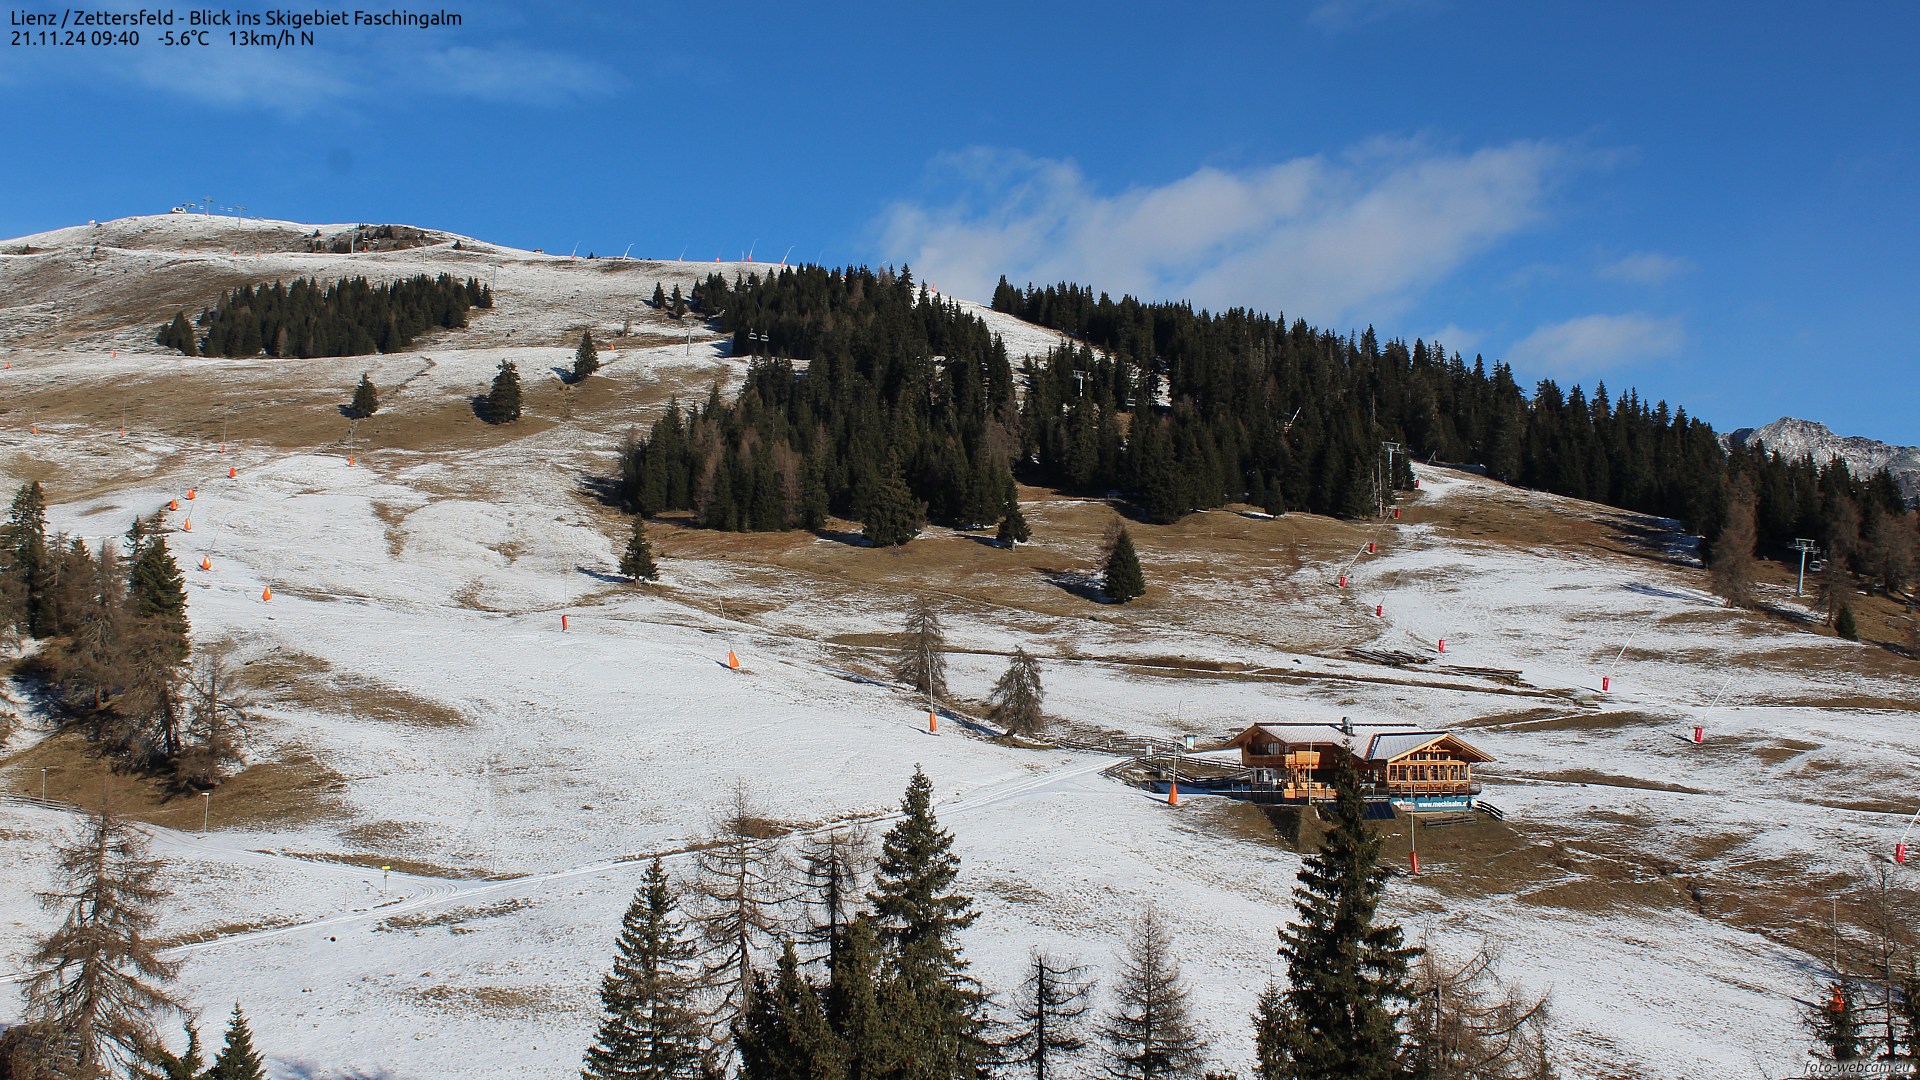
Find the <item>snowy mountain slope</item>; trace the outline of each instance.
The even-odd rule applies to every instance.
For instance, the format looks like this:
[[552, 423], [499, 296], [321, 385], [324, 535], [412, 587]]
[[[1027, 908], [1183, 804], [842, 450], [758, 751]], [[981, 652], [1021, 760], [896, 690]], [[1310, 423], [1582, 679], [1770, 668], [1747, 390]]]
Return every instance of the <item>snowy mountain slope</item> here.
[[[681, 849], [744, 777], [774, 818], [798, 828], [887, 813], [916, 764], [933, 778], [982, 916], [965, 941], [979, 976], [1002, 989], [1036, 944], [1106, 967], [1125, 923], [1149, 900], [1170, 914], [1217, 1061], [1247, 1073], [1251, 1002], [1270, 976], [1298, 860], [1251, 807], [1192, 797], [1180, 811], [1099, 774], [1106, 755], [1010, 748], [948, 724], [929, 736], [921, 704], [884, 682], [888, 644], [913, 596], [937, 595], [955, 652], [949, 679], [963, 705], [983, 697], [1017, 645], [1042, 658], [1049, 714], [1081, 731], [1214, 738], [1259, 719], [1375, 719], [1454, 727], [1497, 758], [1484, 782], [1511, 831], [1423, 833], [1424, 874], [1390, 887], [1391, 915], [1455, 952], [1491, 938], [1525, 987], [1554, 994], [1555, 1044], [1566, 1076], [1783, 1075], [1800, 1061], [1794, 996], [1814, 993], [1826, 897], [1891, 848], [1920, 775], [1916, 667], [1891, 653], [1722, 606], [1708, 596], [1688, 539], [1664, 523], [1426, 466], [1403, 521], [1358, 523], [1213, 511], [1172, 526], [1133, 525], [1151, 592], [1125, 608], [1089, 602], [1058, 583], [1091, 568], [1111, 507], [1025, 488], [1036, 543], [1009, 552], [941, 528], [890, 554], [825, 535], [752, 536], [652, 526], [664, 582], [638, 589], [607, 576], [625, 520], [585, 494], [620, 430], [667, 400], [737, 376], [741, 361], [644, 308], [656, 272], [697, 280], [712, 264], [638, 264], [428, 247], [363, 255], [219, 254], [230, 235], [163, 218], [103, 256], [123, 299], [101, 302], [75, 253], [0, 257], [0, 283], [31, 271], [46, 291], [0, 290], [0, 483], [46, 482], [54, 528], [98, 542], [192, 489], [167, 522], [186, 573], [196, 641], [232, 641], [269, 696], [247, 747], [254, 763], [315, 761], [337, 780], [306, 821], [215, 821], [212, 836], [160, 835], [176, 892], [162, 932], [187, 938], [186, 995], [212, 1016], [240, 997], [280, 1077], [576, 1076], [612, 934], [645, 855]], [[158, 315], [115, 326], [110, 309], [177, 272], [198, 281], [296, 263], [341, 272], [470, 265], [495, 275], [500, 304], [468, 330], [406, 354], [306, 361], [184, 359], [138, 342]], [[0, 801], [0, 974], [11, 972], [48, 917], [30, 901], [67, 814]], [[502, 358], [530, 373], [567, 362], [569, 329], [621, 330], [631, 316], [637, 331], [578, 389], [529, 378], [528, 420], [505, 430], [479, 424], [466, 403]], [[383, 387], [383, 410], [347, 443], [343, 393], [369, 368]], [[31, 791], [38, 779], [32, 734], [1, 750], [0, 782]], [[1351, 659], [1348, 644], [1407, 650], [1433, 660], [1404, 670]], [[996, 329], [1042, 348], [1058, 337], [988, 312]], [[201, 807], [188, 800], [155, 820], [196, 829]], [[1527, 685], [1511, 687], [1460, 668], [1518, 668]], [[1805, 607], [1771, 582], [1762, 595], [1785, 612]], [[68, 314], [35, 330], [33, 304]]]
[[1729, 443], [1740, 446], [1760, 445], [1789, 459], [1811, 456], [1816, 464], [1823, 465], [1836, 458], [1843, 460], [1855, 476], [1868, 476], [1884, 468], [1891, 472], [1903, 495], [1910, 502], [1920, 498], [1920, 447], [1903, 447], [1861, 437], [1840, 437], [1822, 423], [1783, 417], [1762, 427], [1737, 429], [1727, 436]]

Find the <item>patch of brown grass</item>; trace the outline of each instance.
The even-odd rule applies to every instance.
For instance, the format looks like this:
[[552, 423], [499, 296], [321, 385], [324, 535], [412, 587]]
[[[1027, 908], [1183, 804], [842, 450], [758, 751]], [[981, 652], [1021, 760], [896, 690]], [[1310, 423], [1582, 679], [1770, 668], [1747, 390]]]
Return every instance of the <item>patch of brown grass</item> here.
[[551, 1014], [563, 1006], [562, 995], [548, 988], [483, 986], [431, 985], [412, 991], [412, 996], [430, 1008], [451, 1015], [469, 1015], [475, 1013], [495, 1017], [520, 1019], [533, 1015]]
[[270, 695], [274, 701], [286, 705], [404, 725], [441, 728], [467, 725], [470, 721], [456, 709], [371, 676], [335, 672], [325, 660], [303, 653], [287, 651], [243, 666], [242, 677], [249, 686]]
[[376, 871], [384, 869], [419, 877], [464, 880], [505, 880], [513, 875], [496, 875], [477, 868], [451, 868], [431, 863], [394, 856], [356, 853], [280, 851], [284, 857], [360, 867]]
[[450, 933], [459, 934], [475, 932], [463, 924], [470, 922], [502, 917], [533, 906], [533, 902], [524, 898], [510, 898], [484, 905], [458, 907], [431, 914], [408, 914], [394, 916], [383, 920], [374, 927], [374, 931], [415, 930], [438, 926], [447, 926]]
[[345, 787], [345, 778], [299, 747], [288, 750], [275, 760], [254, 763], [226, 778], [206, 801], [196, 795], [175, 794], [153, 776], [116, 768], [116, 763], [100, 756], [79, 732], [59, 732], [20, 752], [0, 760], [0, 786], [16, 794], [38, 796], [41, 792], [41, 769], [46, 769], [46, 795], [51, 799], [75, 804], [93, 813], [103, 805], [134, 819], [185, 831], [198, 831], [204, 817], [209, 828], [252, 828], [290, 825], [332, 816], [341, 809], [337, 796]]

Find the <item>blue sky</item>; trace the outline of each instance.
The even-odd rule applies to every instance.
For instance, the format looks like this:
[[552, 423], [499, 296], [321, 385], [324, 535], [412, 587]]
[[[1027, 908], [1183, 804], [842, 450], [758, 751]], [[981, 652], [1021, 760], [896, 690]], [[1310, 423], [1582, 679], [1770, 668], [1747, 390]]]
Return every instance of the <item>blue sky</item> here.
[[0, 236], [161, 209], [194, 195], [297, 221], [405, 221], [548, 250], [712, 259], [715, 255], [910, 264], [946, 291], [983, 296], [1001, 272], [1020, 283], [1069, 277], [1109, 291], [1260, 308], [1344, 328], [1365, 326], [1511, 362], [1522, 379], [1638, 386], [1729, 429], [1792, 414], [1891, 442], [1920, 443], [1915, 331], [1920, 235], [1920, 79], [1910, 53], [1920, 19], [1912, 5], [1463, 3], [1444, 0], [1336, 0], [1238, 5], [852, 4], [444, 4], [466, 23], [448, 30], [325, 31], [313, 50], [9, 49], [0, 58]]

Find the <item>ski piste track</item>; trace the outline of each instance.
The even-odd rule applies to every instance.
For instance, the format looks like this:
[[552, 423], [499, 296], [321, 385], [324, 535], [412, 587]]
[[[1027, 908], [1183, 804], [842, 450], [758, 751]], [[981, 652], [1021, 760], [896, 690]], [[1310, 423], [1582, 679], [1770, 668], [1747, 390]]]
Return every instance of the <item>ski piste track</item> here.
[[[301, 933], [315, 933], [372, 920], [384, 920], [457, 901], [536, 893], [542, 886], [641, 867], [653, 861], [672, 862], [692, 857], [693, 849], [686, 848], [598, 861], [565, 869], [498, 880], [465, 880], [372, 870], [368, 867], [276, 853], [222, 842], [218, 834], [195, 834], [140, 822], [137, 827], [153, 840], [156, 850], [216, 861], [292, 864], [311, 874], [364, 881], [373, 873], [385, 873], [385, 888], [400, 890], [391, 901], [282, 925], [209, 937], [160, 950], [165, 957], [181, 957], [216, 948], [246, 944]], [[984, 786], [936, 804], [941, 817], [962, 815], [1045, 793], [1066, 783], [1104, 771], [1129, 759], [1122, 755], [1091, 754], [1061, 767]], [[840, 820], [787, 835], [797, 838], [825, 833], [852, 825], [890, 822], [901, 816], [894, 812]], [[6, 795], [5, 801], [73, 814], [85, 813], [79, 806], [26, 796]], [[0, 975], [0, 984], [16, 984], [32, 977], [29, 972]]]

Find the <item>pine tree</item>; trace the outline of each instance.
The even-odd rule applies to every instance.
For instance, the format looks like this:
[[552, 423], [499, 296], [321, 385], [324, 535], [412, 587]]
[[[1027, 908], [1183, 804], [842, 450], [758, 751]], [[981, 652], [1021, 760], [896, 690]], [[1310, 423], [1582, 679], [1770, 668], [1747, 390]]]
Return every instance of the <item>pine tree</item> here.
[[61, 925], [38, 944], [27, 961], [34, 972], [25, 985], [28, 1020], [58, 1034], [51, 1049], [63, 1069], [60, 1075], [87, 1077], [141, 1060], [158, 1041], [153, 1022], [157, 1014], [180, 1011], [180, 1006], [161, 986], [175, 977], [178, 965], [161, 959], [147, 935], [155, 922], [155, 908], [166, 894], [156, 883], [161, 865], [149, 857], [146, 838], [126, 820], [107, 812], [93, 815], [82, 838], [58, 848], [54, 889], [39, 896], [44, 907], [67, 912]]
[[1380, 861], [1381, 841], [1368, 824], [1358, 774], [1350, 762], [1343, 762], [1336, 775], [1332, 825], [1319, 851], [1306, 857], [1294, 894], [1296, 919], [1281, 931], [1280, 953], [1288, 962], [1290, 989], [1285, 993], [1284, 1029], [1274, 1034], [1275, 1057], [1266, 1063], [1264, 1080], [1384, 1080], [1395, 1076], [1401, 1043], [1395, 1009], [1409, 998], [1408, 965], [1419, 950], [1404, 948], [1399, 927], [1374, 921], [1391, 870]]
[[657, 310], [664, 308], [666, 304], [666, 295], [663, 286], [660, 282], [656, 282], [656, 286], [650, 301], [651, 305]]
[[1011, 547], [1017, 544], [1029, 542], [1031, 538], [1030, 530], [1022, 512], [1017, 496], [1013, 491], [1009, 490], [1003, 515], [999, 525], [996, 539], [1002, 546]]
[[653, 559], [649, 540], [646, 534], [643, 517], [635, 515], [632, 533], [620, 557], [619, 570], [621, 574], [635, 581], [644, 580], [650, 581], [658, 579], [658, 570]]
[[770, 983], [764, 974], [756, 973], [743, 1017], [735, 1030], [735, 1043], [740, 1059], [740, 1080], [836, 1080], [844, 1075], [844, 1050], [829, 1023], [819, 992], [799, 974], [799, 963], [791, 943], [784, 944], [774, 979]]
[[612, 971], [602, 980], [601, 995], [604, 1013], [594, 1046], [586, 1052], [583, 1080], [691, 1080], [702, 1075], [702, 1025], [695, 1007], [698, 990], [693, 949], [677, 913], [667, 878], [657, 859], [652, 862], [623, 919]]
[[954, 890], [960, 860], [952, 851], [952, 835], [940, 828], [931, 808], [932, 784], [917, 767], [902, 801], [902, 817], [885, 835], [869, 899], [878, 936], [889, 960], [893, 985], [889, 999], [902, 1051], [917, 1064], [908, 1074], [920, 1080], [956, 1080], [975, 1076], [990, 1055], [982, 1037], [984, 996], [969, 977], [957, 937], [975, 918], [970, 899]]
[[379, 410], [378, 391], [370, 379], [370, 373], [364, 372], [355, 390], [350, 405], [351, 412], [357, 417], [363, 419], [368, 418]]
[[1828, 1000], [1813, 1002], [1804, 1018], [1808, 1031], [1820, 1045], [1828, 1060], [1838, 1062], [1853, 1061], [1861, 1058], [1862, 1046], [1861, 1019], [1852, 986], [1844, 981], [1831, 984]]
[[0, 571], [9, 581], [9, 592], [14, 597], [15, 623], [30, 636], [46, 636], [52, 629], [49, 606], [52, 564], [47, 544], [44, 492], [38, 480], [21, 485], [11, 504], [7, 521], [0, 529]]
[[930, 597], [922, 596], [917, 598], [908, 616], [898, 657], [892, 670], [896, 677], [930, 702], [947, 697], [946, 675], [946, 641], [937, 609]]
[[926, 523], [926, 504], [916, 499], [903, 478], [897, 461], [890, 460], [884, 471], [871, 485], [862, 519], [863, 532], [869, 544], [875, 546], [901, 546], [912, 540]]
[[1005, 1045], [1010, 1052], [1001, 1061], [1006, 1066], [1031, 1066], [1034, 1080], [1047, 1080], [1056, 1075], [1054, 1064], [1058, 1056], [1076, 1053], [1086, 1045], [1082, 1019], [1089, 1010], [1093, 980], [1085, 967], [1052, 957], [1036, 949], [1030, 955], [1026, 977], [1022, 984], [1014, 1009], [1015, 1032]]
[[519, 419], [522, 411], [521, 388], [517, 367], [511, 360], [503, 360], [484, 400], [484, 418], [488, 423], [497, 424], [513, 423]]
[[226, 1031], [224, 1045], [203, 1080], [265, 1080], [264, 1062], [254, 1049], [250, 1030], [240, 1007], [236, 1002]]
[[1114, 601], [1124, 603], [1143, 595], [1146, 589], [1143, 573], [1132, 540], [1123, 524], [1118, 530], [1105, 561], [1102, 590]]
[[1849, 641], [1857, 641], [1859, 637], [1857, 621], [1851, 602], [1841, 601], [1834, 623], [1835, 631], [1838, 636]]
[[1116, 1002], [1101, 1033], [1107, 1045], [1105, 1071], [1116, 1080], [1153, 1080], [1200, 1077], [1206, 1058], [1206, 1044], [1192, 1025], [1187, 1002], [1189, 992], [1182, 977], [1171, 934], [1156, 910], [1150, 907], [1136, 921], [1129, 936], [1115, 992]]
[[1030, 735], [1038, 733], [1044, 724], [1042, 706], [1044, 695], [1037, 661], [1021, 647], [1017, 647], [1008, 667], [992, 689], [990, 718], [1011, 734]]
[[188, 356], [195, 356], [199, 353], [194, 332], [183, 312], [178, 312], [172, 320], [162, 328], [156, 339], [158, 344], [166, 348], [175, 349]]
[[148, 621], [171, 642], [179, 660], [184, 660], [189, 652], [189, 625], [183, 577], [171, 554], [163, 534], [155, 532], [146, 534], [138, 541], [129, 570], [128, 599], [135, 614]]
[[589, 329], [584, 331], [575, 354], [571, 377], [573, 382], [578, 382], [595, 373], [600, 367], [598, 352]]
[[903, 1045], [903, 1016], [897, 1005], [896, 985], [882, 969], [882, 950], [871, 918], [859, 915], [848, 927], [845, 942], [830, 970], [825, 1002], [829, 1022], [841, 1041], [846, 1080], [888, 1080], [899, 1075], [901, 1058], [910, 1051]]

